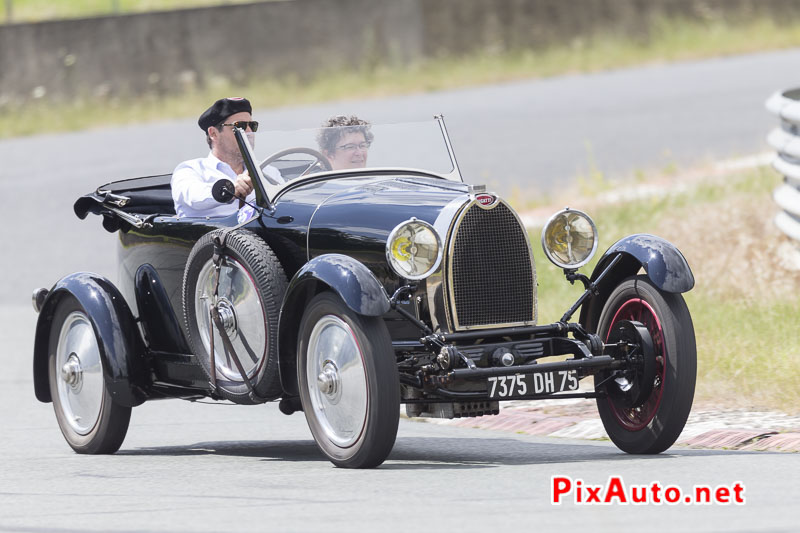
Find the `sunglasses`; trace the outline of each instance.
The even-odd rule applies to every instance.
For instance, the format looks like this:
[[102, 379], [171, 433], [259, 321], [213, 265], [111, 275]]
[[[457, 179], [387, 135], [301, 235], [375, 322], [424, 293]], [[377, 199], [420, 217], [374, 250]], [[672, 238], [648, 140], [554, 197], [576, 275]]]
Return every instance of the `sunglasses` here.
[[258, 129], [259, 125], [259, 121], [239, 121], [232, 123], [224, 123], [220, 126], [231, 126], [236, 128], [240, 128], [245, 131], [248, 127], [255, 133]]

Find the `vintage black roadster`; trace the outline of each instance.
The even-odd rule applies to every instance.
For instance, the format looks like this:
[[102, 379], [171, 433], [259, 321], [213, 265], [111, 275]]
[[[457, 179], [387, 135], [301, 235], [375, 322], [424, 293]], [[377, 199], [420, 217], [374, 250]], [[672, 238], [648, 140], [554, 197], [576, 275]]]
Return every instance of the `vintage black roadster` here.
[[[563, 398], [594, 398], [608, 436], [623, 451], [635, 454], [660, 453], [672, 445], [683, 429], [692, 405], [696, 373], [696, 349], [692, 320], [681, 293], [692, 289], [695, 280], [683, 255], [669, 242], [648, 234], [629, 235], [609, 247], [589, 277], [577, 272], [596, 252], [598, 238], [594, 222], [584, 213], [570, 208], [554, 214], [540, 237], [547, 257], [563, 270], [568, 281], [582, 283], [586, 290], [556, 323], [537, 324], [537, 283], [530, 238], [517, 213], [504, 200], [481, 186], [464, 184], [441, 116], [427, 123], [370, 127], [363, 140], [341, 148], [369, 152], [364, 168], [335, 170], [319, 149], [320, 130], [258, 133], [257, 144], [271, 155], [260, 161], [241, 129], [235, 134], [255, 187], [256, 197], [249, 218], [176, 218], [168, 175], [116, 181], [76, 200], [76, 216], [100, 215], [104, 228], [119, 235], [119, 284], [91, 272], [73, 273], [32, 295], [38, 315], [33, 360], [36, 399], [53, 403], [58, 424], [69, 445], [78, 453], [100, 454], [117, 452], [126, 434], [133, 406], [163, 398], [210, 399], [246, 404], [278, 401], [283, 414], [303, 411], [318, 448], [337, 466], [366, 468], [382, 464], [394, 446], [402, 403], [408, 417], [472, 417], [498, 414], [500, 401]], [[216, 183], [213, 197], [220, 202], [234, 201], [229, 181]]]

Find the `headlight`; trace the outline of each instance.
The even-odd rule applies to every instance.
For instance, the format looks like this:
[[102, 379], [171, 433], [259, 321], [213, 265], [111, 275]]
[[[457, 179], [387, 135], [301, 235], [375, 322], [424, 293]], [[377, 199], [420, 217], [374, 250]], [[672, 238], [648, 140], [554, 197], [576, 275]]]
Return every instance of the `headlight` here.
[[437, 233], [431, 225], [425, 222], [413, 218], [400, 224], [392, 230], [387, 241], [386, 253], [388, 261], [392, 268], [399, 276], [411, 280], [420, 280], [431, 274], [440, 265], [442, 249], [440, 239]]
[[598, 242], [596, 226], [589, 216], [582, 212], [567, 208], [552, 216], [542, 230], [542, 245], [549, 260], [559, 267], [569, 269], [576, 269], [586, 264], [595, 253]]

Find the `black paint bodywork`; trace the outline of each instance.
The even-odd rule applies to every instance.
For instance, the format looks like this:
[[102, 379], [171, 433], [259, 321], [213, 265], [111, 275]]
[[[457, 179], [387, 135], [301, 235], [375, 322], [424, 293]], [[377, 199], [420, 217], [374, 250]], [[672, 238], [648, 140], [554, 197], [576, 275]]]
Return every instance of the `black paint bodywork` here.
[[37, 399], [43, 402], [52, 402], [48, 381], [48, 349], [50, 329], [49, 325], [57, 306], [64, 296], [71, 295], [79, 302], [91, 323], [97, 339], [100, 354], [104, 361], [104, 376], [109, 392], [118, 404], [125, 406], [137, 406], [147, 399], [150, 386], [149, 372], [146, 357], [146, 350], [134, 318], [129, 307], [116, 287], [104, 277], [90, 273], [75, 273], [60, 279], [49, 292], [39, 315], [34, 346], [34, 388]]
[[650, 279], [660, 290], [671, 293], [683, 293], [692, 289], [695, 281], [687, 261], [678, 249], [667, 241], [657, 236], [646, 234], [635, 234], [623, 238], [616, 242], [604, 253], [593, 272], [592, 279], [596, 279], [599, 272], [617, 255], [622, 254], [629, 257], [622, 262], [631, 263], [633, 258], [645, 271]]
[[[443, 330], [425, 339], [418, 325], [434, 315], [444, 324], [441, 298], [429, 301], [425, 279], [417, 283], [401, 302], [390, 302], [390, 296], [407, 283], [391, 270], [386, 259], [386, 240], [394, 227], [413, 217], [431, 224], [445, 236], [455, 216], [473, 197], [467, 185], [422, 172], [405, 170], [370, 170], [319, 176], [291, 183], [271, 200], [271, 208], [244, 226], [270, 245], [290, 282], [282, 307], [279, 326], [279, 351], [281, 378], [286, 398], [296, 395], [295, 359], [297, 330], [306, 304], [319, 290], [334, 290], [355, 313], [383, 317], [391, 335], [404, 383], [435, 388], [441, 400], [485, 398], [485, 377], [464, 367], [445, 382], [422, 382], [405, 364], [423, 352], [435, 357], [431, 347], [449, 341], [479, 367], [497, 366], [495, 350], [504, 348], [515, 356], [515, 365], [529, 365], [542, 356], [571, 353], [585, 359], [590, 341], [580, 325], [564, 324], [457, 333]], [[75, 202], [75, 212], [81, 219], [91, 212], [102, 216], [105, 229], [119, 232], [119, 291], [107, 280], [93, 274], [76, 273], [59, 281], [49, 294], [38, 320], [34, 358], [34, 373], [37, 399], [51, 401], [47, 381], [47, 338], [54, 307], [63, 294], [73, 293], [91, 318], [107, 368], [106, 382], [122, 405], [136, 405], [148, 399], [212, 394], [206, 379], [195, 362], [183, 333], [182, 283], [186, 261], [195, 242], [211, 230], [237, 225], [236, 215], [226, 218], [175, 218], [169, 188], [169, 175], [109, 184]], [[666, 292], [685, 292], [695, 283], [684, 257], [672, 244], [651, 235], [632, 235], [612, 245], [599, 262], [592, 280], [617, 256], [622, 257], [598, 286], [598, 294], [581, 307], [581, 325], [590, 332], [609, 293], [623, 279], [643, 268], [654, 283]], [[519, 366], [491, 370], [512, 375]], [[567, 339], [568, 332], [583, 340]], [[106, 191], [115, 195], [110, 203]]]
[[[84, 306], [103, 345], [101, 351], [111, 375], [106, 378], [124, 405], [137, 405], [149, 398], [210, 393], [209, 388], [193, 359], [182, 329], [182, 283], [185, 264], [194, 243], [211, 230], [237, 225], [236, 216], [224, 218], [175, 218], [167, 175], [107, 184], [76, 202], [74, 208], [77, 216], [84, 219], [90, 212], [101, 216], [106, 230], [119, 233], [119, 290], [104, 278], [90, 274], [73, 274], [58, 282], [49, 293], [39, 318], [34, 359], [36, 394], [41, 401], [50, 401], [47, 379], [47, 336], [54, 306], [65, 291], [75, 295], [82, 304], [95, 298], [106, 303], [98, 307], [89, 303]], [[355, 312], [384, 317], [394, 339], [410, 341], [419, 338], [419, 331], [389, 308], [389, 294], [404, 284], [386, 263], [385, 242], [393, 227], [412, 217], [434, 224], [443, 207], [455, 200], [468, 201], [468, 185], [417, 171], [377, 171], [371, 170], [304, 180], [287, 185], [272, 202], [273, 208], [245, 226], [265, 240], [275, 252], [290, 282], [281, 313], [280, 331], [282, 376], [285, 389], [291, 394], [297, 388], [293, 375], [296, 329], [307, 300], [321, 289], [334, 289]], [[123, 205], [119, 205], [119, 198], [130, 199]], [[131, 223], [131, 219], [140, 221], [139, 228]]]
[[142, 332], [146, 343], [151, 351], [166, 352], [188, 354], [190, 350], [184, 338], [180, 324], [170, 303], [169, 297], [154, 267], [150, 264], [143, 264], [136, 271], [134, 282], [136, 303], [141, 317], [158, 317], [158, 320], [142, 319]]
[[596, 331], [602, 307], [611, 291], [624, 279], [637, 274], [640, 269], [644, 269], [649, 279], [661, 290], [672, 293], [682, 293], [693, 289], [695, 280], [687, 261], [676, 247], [662, 238], [648, 234], [635, 234], [623, 238], [611, 245], [598, 262], [590, 278], [594, 282], [599, 275], [611, 262], [616, 256], [621, 256], [613, 271], [598, 284], [598, 295], [585, 303], [581, 308], [580, 321], [588, 331]]

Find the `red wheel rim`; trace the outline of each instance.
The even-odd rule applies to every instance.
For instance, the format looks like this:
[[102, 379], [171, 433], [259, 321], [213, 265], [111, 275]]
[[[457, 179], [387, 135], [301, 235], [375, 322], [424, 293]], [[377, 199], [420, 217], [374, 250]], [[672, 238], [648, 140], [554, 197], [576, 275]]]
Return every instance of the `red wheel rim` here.
[[617, 311], [612, 320], [606, 335], [606, 342], [618, 321], [627, 320], [641, 322], [648, 330], [652, 338], [656, 357], [656, 381], [652, 392], [643, 405], [635, 408], [630, 408], [622, 405], [609, 396], [607, 400], [616, 419], [623, 428], [633, 432], [645, 428], [653, 418], [659, 407], [664, 387], [667, 353], [664, 345], [663, 330], [657, 315], [653, 309], [646, 301], [637, 298], [626, 301]]

